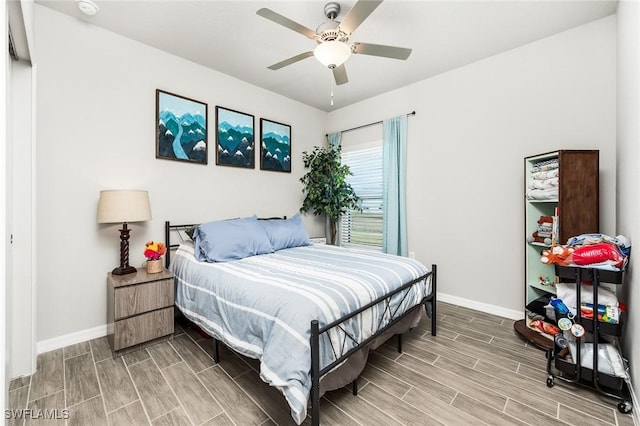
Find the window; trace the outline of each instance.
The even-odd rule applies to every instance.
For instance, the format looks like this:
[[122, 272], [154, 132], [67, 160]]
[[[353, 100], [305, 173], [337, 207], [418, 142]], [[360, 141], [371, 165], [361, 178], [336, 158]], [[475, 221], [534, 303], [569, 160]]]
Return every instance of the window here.
[[343, 245], [358, 245], [382, 248], [383, 218], [383, 212], [382, 208], [383, 196], [382, 148], [381, 142], [378, 147], [342, 152], [342, 162], [350, 167], [351, 175], [347, 180], [361, 200], [362, 212], [352, 210], [342, 216], [341, 223], [341, 240]]

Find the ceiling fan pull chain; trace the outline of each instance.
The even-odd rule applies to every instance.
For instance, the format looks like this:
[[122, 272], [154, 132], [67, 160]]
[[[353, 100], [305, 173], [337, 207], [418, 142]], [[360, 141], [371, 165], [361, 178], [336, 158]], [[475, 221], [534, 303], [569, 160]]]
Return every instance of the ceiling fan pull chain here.
[[331, 72], [330, 75], [330, 83], [331, 87], [330, 98], [330, 105], [333, 106], [334, 104], [334, 86], [333, 82], [334, 82], [333, 74]]

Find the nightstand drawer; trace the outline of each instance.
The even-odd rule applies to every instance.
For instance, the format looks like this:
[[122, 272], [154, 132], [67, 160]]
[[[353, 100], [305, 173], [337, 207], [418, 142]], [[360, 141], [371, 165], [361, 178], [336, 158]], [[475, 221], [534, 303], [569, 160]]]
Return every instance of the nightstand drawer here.
[[115, 305], [115, 321], [138, 314], [174, 305], [174, 279], [169, 279], [116, 288], [114, 301]]
[[115, 322], [114, 327], [114, 334], [113, 349], [115, 351], [168, 335], [173, 333], [174, 329], [174, 314], [173, 307], [163, 309], [151, 312]]

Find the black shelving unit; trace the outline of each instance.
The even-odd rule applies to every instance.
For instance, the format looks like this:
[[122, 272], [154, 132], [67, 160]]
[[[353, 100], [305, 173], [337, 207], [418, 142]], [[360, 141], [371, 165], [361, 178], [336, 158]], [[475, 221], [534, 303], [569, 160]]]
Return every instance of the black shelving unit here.
[[[561, 358], [558, 353], [563, 349], [556, 344], [547, 353], [547, 387], [553, 387], [556, 379], [592, 388], [604, 395], [618, 400], [618, 407], [619, 411], [626, 414], [631, 412], [632, 408], [631, 395], [627, 380], [622, 377], [606, 374], [599, 371], [599, 352], [598, 347], [606, 336], [621, 354], [619, 342], [622, 332], [624, 319], [622, 316], [616, 324], [599, 321], [597, 312], [598, 300], [598, 289], [601, 283], [622, 284], [624, 280], [624, 271], [612, 271], [595, 268], [587, 268], [555, 265], [555, 269], [557, 277], [575, 282], [577, 305], [581, 302], [581, 285], [585, 280], [592, 283], [594, 314], [591, 319], [581, 317], [579, 305], [577, 308], [578, 312], [573, 320], [585, 328], [585, 336], [575, 338], [575, 358], [570, 361]], [[587, 368], [582, 366], [581, 354], [583, 341], [588, 341], [593, 345], [593, 359], [592, 368]], [[621, 356], [625, 368], [628, 373], [627, 361]]]

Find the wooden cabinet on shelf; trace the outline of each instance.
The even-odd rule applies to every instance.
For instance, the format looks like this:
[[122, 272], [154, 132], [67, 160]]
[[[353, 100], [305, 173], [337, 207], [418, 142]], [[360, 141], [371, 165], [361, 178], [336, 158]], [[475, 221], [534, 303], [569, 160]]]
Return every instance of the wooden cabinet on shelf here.
[[137, 269], [136, 273], [124, 275], [114, 275], [109, 273], [107, 278], [108, 290], [107, 322], [108, 326], [108, 339], [115, 356], [140, 348], [143, 344], [162, 338], [170, 337], [174, 331], [174, 275], [169, 271], [165, 269], [159, 273], [149, 273], [144, 269]]
[[[556, 278], [554, 266], [541, 263], [541, 251], [555, 244], [565, 244], [570, 237], [586, 233], [599, 233], [599, 150], [560, 150], [524, 158], [525, 235], [523, 243], [525, 247], [525, 311], [528, 305], [544, 296], [554, 295]], [[522, 335], [527, 325], [519, 321], [515, 329]], [[525, 322], [528, 317], [525, 312]]]

